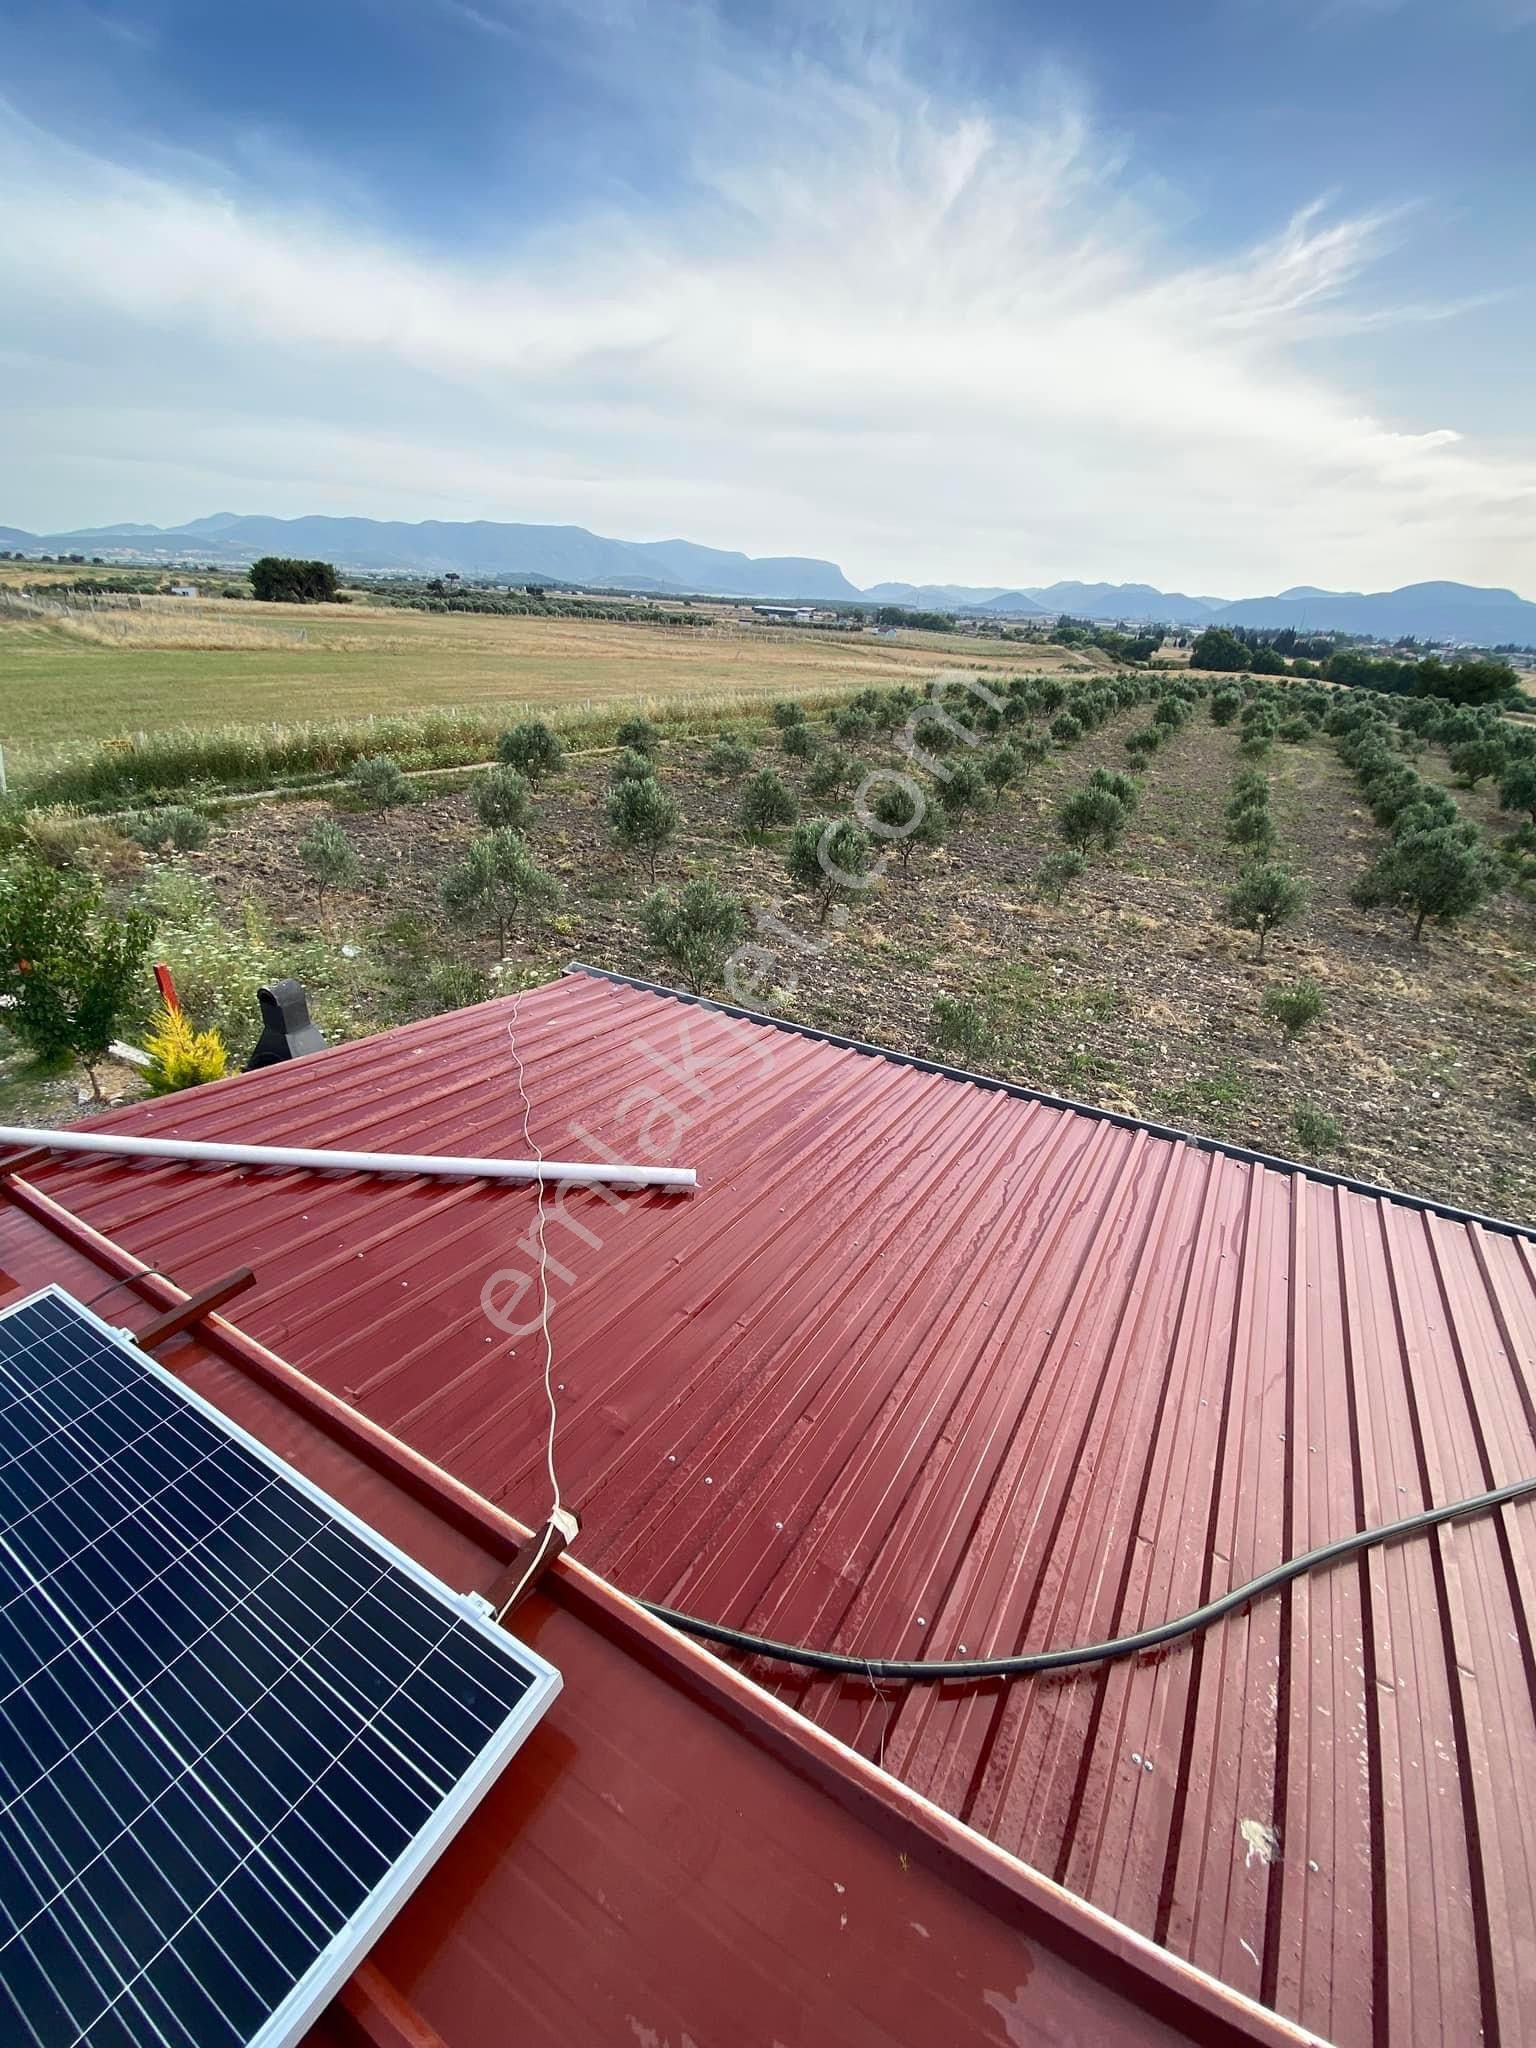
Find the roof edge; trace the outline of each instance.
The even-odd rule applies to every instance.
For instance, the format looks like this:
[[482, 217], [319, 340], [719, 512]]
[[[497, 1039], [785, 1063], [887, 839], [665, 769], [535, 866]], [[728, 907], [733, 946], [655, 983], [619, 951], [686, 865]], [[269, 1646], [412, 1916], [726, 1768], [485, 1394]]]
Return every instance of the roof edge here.
[[1173, 1127], [873, 1043], [833, 1033], [783, 1017], [680, 990], [661, 983], [573, 960], [563, 972], [624, 986], [927, 1073], [1174, 1142], [1449, 1220], [1536, 1243], [1536, 1227], [1492, 1216], [1186, 1130]]

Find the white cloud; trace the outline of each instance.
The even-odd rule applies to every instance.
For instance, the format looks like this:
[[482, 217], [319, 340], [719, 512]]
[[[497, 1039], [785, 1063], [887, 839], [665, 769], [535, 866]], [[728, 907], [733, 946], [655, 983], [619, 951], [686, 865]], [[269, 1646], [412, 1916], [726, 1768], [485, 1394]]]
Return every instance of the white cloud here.
[[1536, 463], [1461, 439], [1445, 421], [1397, 424], [1307, 367], [1317, 333], [1425, 316], [1372, 301], [1370, 262], [1412, 219], [1329, 214], [1310, 199], [1267, 240], [1218, 260], [1183, 257], [1160, 225], [1158, 197], [1058, 78], [1043, 76], [1031, 107], [1010, 123], [930, 99], [884, 64], [857, 78], [799, 67], [777, 78], [716, 68], [690, 206], [668, 220], [612, 212], [488, 258], [427, 257], [357, 231], [344, 219], [196, 179], [151, 178], [70, 151], [11, 116], [0, 123], [0, 263], [9, 285], [7, 522], [56, 525], [100, 517], [175, 520], [217, 508], [569, 520], [639, 538], [672, 533], [754, 551], [827, 553], [863, 582], [890, 575], [1006, 582], [1101, 574], [1244, 592], [1301, 580], [1376, 585], [1435, 575], [1530, 584]]

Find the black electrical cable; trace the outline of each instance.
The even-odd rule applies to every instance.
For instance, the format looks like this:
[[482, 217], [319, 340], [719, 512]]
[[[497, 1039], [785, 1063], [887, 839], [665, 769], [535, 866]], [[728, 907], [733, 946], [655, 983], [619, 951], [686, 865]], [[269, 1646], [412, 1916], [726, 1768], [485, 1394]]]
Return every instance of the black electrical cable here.
[[1002, 1657], [920, 1660], [878, 1658], [793, 1645], [724, 1626], [655, 1603], [641, 1602], [652, 1615], [687, 1633], [741, 1652], [824, 1671], [890, 1681], [918, 1683], [1029, 1676], [1136, 1655], [1204, 1629], [1253, 1600], [1315, 1570], [1362, 1551], [1536, 1494], [1536, 1478], [1529, 1478], [1446, 1505], [1427, 1509], [1391, 1524], [1345, 1536], [1286, 1561], [1187, 1614], [1134, 1633], [1093, 1644]]

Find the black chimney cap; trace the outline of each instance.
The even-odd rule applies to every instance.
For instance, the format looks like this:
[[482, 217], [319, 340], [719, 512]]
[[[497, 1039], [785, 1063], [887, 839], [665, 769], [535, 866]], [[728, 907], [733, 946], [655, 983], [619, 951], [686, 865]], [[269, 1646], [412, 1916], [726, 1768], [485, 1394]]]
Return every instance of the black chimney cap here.
[[285, 978], [257, 990], [263, 1023], [262, 1032], [244, 1070], [250, 1071], [325, 1048], [326, 1040], [311, 1018], [305, 988], [297, 980]]

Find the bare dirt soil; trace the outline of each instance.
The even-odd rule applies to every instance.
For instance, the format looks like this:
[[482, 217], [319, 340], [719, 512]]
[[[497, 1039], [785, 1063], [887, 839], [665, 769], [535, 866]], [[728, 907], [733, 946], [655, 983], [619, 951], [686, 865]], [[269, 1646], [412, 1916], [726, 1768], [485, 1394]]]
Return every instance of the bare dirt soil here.
[[[1125, 768], [1124, 735], [1145, 716], [1132, 711], [1050, 761], [994, 807], [954, 827], [939, 853], [915, 853], [909, 877], [895, 868], [839, 929], [821, 925], [786, 881], [782, 842], [749, 844], [733, 828], [741, 785], [708, 776], [703, 742], [664, 746], [660, 774], [684, 811], [685, 828], [657, 864], [662, 884], [708, 871], [815, 944], [808, 956], [787, 943], [772, 1007], [819, 1027], [993, 1071], [1032, 1086], [1509, 1218], [1536, 1221], [1536, 1101], [1527, 1067], [1536, 1046], [1536, 905], [1510, 890], [1465, 924], [1413, 942], [1405, 918], [1353, 908], [1347, 890], [1383, 841], [1328, 740], [1275, 748], [1268, 760], [1280, 857], [1310, 884], [1310, 904], [1298, 924], [1270, 939], [1268, 960], [1220, 915], [1238, 865], [1222, 834], [1222, 810], [1240, 761], [1235, 735], [1198, 718], [1152, 759], [1131, 827], [1116, 854], [1098, 859], [1060, 905], [1041, 900], [1034, 878], [1055, 841], [1052, 811], [1098, 765]], [[650, 876], [610, 846], [604, 814], [609, 757], [577, 757], [538, 797], [529, 840], [564, 888], [561, 908], [511, 948], [518, 974], [548, 973], [572, 959], [671, 980], [643, 940], [638, 913]], [[459, 787], [385, 814], [342, 813], [362, 861], [366, 885], [328, 907], [322, 929], [336, 943], [370, 944], [386, 921], [414, 912], [442, 936], [450, 957], [494, 964], [495, 939], [444, 930], [438, 895], [443, 870], [477, 831], [467, 790]], [[318, 925], [299, 878], [293, 848], [323, 804], [284, 802], [236, 812], [191, 862], [233, 909], [253, 895], [276, 921], [313, 933]], [[1307, 975], [1322, 987], [1326, 1009], [1308, 1032], [1291, 1040], [1262, 1011], [1265, 990]], [[935, 1036], [936, 997], [967, 1000], [976, 1035], [960, 1046]], [[755, 754], [803, 790], [804, 772], [763, 732]], [[1334, 1119], [1338, 1139], [1297, 1135], [1298, 1107]], [[1481, 823], [1505, 830], [1486, 791], [1458, 794]], [[865, 765], [895, 758], [866, 745]]]

